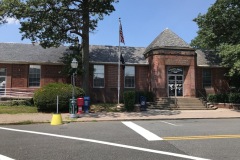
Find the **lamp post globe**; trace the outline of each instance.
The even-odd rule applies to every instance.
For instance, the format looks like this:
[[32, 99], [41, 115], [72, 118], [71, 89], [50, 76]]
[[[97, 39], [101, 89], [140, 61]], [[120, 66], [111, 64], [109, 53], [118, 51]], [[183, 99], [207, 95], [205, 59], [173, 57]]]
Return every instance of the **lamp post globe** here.
[[71, 63], [71, 67], [74, 69], [76, 69], [78, 67], [78, 63], [76, 59], [74, 57]]

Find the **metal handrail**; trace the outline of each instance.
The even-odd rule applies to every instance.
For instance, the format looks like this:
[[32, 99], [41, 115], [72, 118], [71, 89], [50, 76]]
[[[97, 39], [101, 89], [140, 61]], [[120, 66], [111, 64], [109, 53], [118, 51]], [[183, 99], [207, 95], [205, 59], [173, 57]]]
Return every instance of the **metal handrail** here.
[[197, 90], [200, 95], [201, 95], [202, 99], [203, 106], [204, 104], [207, 108], [208, 106], [208, 101], [206, 96], [199, 90]]

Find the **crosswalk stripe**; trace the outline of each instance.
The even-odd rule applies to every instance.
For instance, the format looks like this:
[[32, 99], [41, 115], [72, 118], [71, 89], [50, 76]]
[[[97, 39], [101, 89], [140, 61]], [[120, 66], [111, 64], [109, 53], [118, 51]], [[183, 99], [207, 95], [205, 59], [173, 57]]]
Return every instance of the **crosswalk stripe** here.
[[149, 141], [156, 141], [163, 140], [162, 138], [156, 135], [140, 126], [132, 122], [126, 121], [127, 122], [122, 122], [122, 123], [136, 132], [145, 138]]

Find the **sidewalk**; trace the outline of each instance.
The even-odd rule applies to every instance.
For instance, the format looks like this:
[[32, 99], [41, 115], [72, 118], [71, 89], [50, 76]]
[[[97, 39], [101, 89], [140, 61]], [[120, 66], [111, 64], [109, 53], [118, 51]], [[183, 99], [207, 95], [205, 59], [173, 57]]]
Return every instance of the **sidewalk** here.
[[[83, 122], [106, 121], [111, 121], [138, 120], [155, 120], [178, 119], [201, 119], [234, 118], [240, 118], [240, 110], [224, 109], [219, 108], [221, 109], [213, 110], [152, 110], [141, 112], [120, 112], [122, 113], [114, 112], [106, 112], [83, 114], [81, 114], [79, 118], [75, 119], [70, 119], [68, 113], [61, 114], [63, 122]], [[0, 124], [17, 124], [26, 122], [33, 123], [50, 123], [52, 118], [52, 114], [46, 113], [34, 113], [30, 114], [0, 114]]]

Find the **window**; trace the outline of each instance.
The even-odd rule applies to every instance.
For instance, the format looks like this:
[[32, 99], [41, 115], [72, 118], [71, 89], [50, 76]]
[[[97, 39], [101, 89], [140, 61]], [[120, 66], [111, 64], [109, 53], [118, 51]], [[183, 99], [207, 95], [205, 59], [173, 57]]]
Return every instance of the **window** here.
[[211, 87], [212, 83], [211, 78], [212, 80], [211, 70], [209, 69], [203, 69], [203, 88], [206, 87]]
[[41, 66], [39, 65], [30, 65], [29, 68], [29, 87], [39, 87], [40, 85], [40, 80], [41, 74], [40, 76], [41, 70]]
[[135, 86], [135, 67], [133, 66], [125, 66], [125, 77], [124, 75], [125, 81], [125, 88], [134, 88]]
[[94, 65], [94, 70], [93, 83], [93, 87], [98, 88], [103, 88], [104, 86], [104, 65]]

